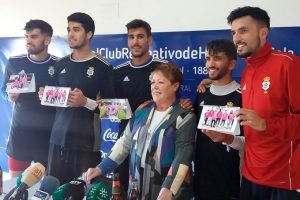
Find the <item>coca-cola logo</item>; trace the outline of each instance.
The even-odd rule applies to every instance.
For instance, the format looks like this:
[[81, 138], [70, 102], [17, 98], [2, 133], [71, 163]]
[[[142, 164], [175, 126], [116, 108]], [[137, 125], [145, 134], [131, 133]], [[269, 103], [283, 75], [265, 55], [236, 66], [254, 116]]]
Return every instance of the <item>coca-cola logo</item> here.
[[119, 139], [118, 138], [119, 133], [117, 132], [112, 132], [111, 128], [109, 128], [104, 132], [103, 136], [103, 140], [106, 141], [115, 142]]

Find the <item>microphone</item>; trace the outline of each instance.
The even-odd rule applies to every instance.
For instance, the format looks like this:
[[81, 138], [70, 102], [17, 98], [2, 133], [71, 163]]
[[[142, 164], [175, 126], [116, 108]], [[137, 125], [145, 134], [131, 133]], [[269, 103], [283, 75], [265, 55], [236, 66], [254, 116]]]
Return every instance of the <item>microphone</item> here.
[[45, 167], [42, 164], [38, 163], [34, 163], [25, 170], [22, 176], [20, 185], [12, 189], [4, 198], [4, 200], [16, 200], [23, 199], [27, 192], [27, 197], [28, 195], [28, 191], [26, 190], [38, 182], [43, 176], [45, 171]]
[[[16, 200], [28, 200], [28, 190], [24, 190], [24, 191], [14, 198]], [[10, 198], [15, 191], [16, 189], [17, 191], [18, 186], [15, 186], [10, 192], [6, 194], [6, 195], [3, 199], [3, 200], [7, 200], [10, 199]]]
[[66, 187], [64, 198], [70, 200], [82, 200], [84, 198], [86, 190], [86, 184], [83, 180], [77, 179], [73, 179], [75, 180], [72, 180], [67, 188]]
[[11, 196], [13, 193], [21, 183], [21, 180], [25, 170], [21, 172], [18, 176], [16, 180], [16, 186], [11, 190], [10, 191], [10, 192], [6, 194], [7, 197]]
[[65, 183], [67, 184], [64, 184], [60, 186], [55, 190], [54, 191], [52, 195], [52, 199], [55, 200], [64, 200], [64, 195], [67, 187], [69, 187], [70, 183]]
[[111, 196], [111, 192], [110, 190], [105, 183], [101, 182], [97, 182], [99, 183], [93, 184], [94, 185], [88, 192], [86, 196], [86, 200], [95, 200], [99, 199], [104, 200], [109, 200]]
[[82, 200], [84, 197], [86, 189], [86, 185], [84, 181], [82, 180], [76, 179], [59, 187], [53, 192], [52, 197], [53, 200]]
[[35, 192], [34, 196], [32, 196], [31, 200], [48, 200], [56, 188], [58, 188], [60, 184], [59, 180], [55, 177], [51, 176], [47, 176], [45, 177], [44, 177], [41, 183], [39, 190]]

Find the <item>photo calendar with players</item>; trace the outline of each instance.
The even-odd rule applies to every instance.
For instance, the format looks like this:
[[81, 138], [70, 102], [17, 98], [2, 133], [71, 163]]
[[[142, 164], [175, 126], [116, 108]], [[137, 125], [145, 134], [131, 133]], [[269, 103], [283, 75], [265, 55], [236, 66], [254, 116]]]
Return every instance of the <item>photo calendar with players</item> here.
[[202, 110], [200, 119], [197, 128], [200, 129], [212, 130], [217, 132], [230, 134], [235, 135], [239, 135], [240, 133], [240, 129], [239, 124], [234, 114], [239, 108], [239, 107], [220, 106], [212, 105], [203, 105], [203, 109]]

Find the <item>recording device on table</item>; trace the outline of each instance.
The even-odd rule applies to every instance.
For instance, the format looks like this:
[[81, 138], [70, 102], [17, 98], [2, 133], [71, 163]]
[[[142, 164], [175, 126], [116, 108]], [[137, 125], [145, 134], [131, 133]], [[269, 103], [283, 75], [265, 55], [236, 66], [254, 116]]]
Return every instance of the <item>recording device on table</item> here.
[[55, 200], [81, 200], [84, 198], [86, 191], [86, 184], [83, 180], [77, 179], [75, 179], [70, 182], [62, 185], [55, 190], [52, 195], [52, 199]]
[[43, 176], [45, 171], [45, 167], [42, 164], [38, 163], [34, 163], [25, 170], [23, 174], [21, 180], [21, 184], [20, 182], [19, 186], [17, 181], [17, 186], [12, 189], [4, 198], [4, 200], [23, 200], [28, 199], [28, 193], [27, 189], [31, 187], [41, 180]]
[[60, 182], [56, 177], [50, 176], [45, 176], [42, 181], [40, 186], [39, 190], [35, 192], [34, 196], [32, 196], [31, 200], [48, 200], [55, 190], [60, 186]]

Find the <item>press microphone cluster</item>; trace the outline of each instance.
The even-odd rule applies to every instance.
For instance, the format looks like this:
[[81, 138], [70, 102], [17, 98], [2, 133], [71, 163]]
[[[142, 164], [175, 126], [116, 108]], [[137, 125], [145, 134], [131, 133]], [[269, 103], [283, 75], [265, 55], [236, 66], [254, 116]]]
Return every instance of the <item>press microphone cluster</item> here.
[[45, 172], [45, 168], [42, 164], [38, 163], [34, 163], [23, 172], [21, 179], [21, 183], [11, 190], [4, 198], [4, 200], [27, 200], [28, 198], [28, 193], [27, 189], [31, 187], [41, 180]]
[[55, 190], [60, 186], [60, 181], [55, 177], [51, 176], [48, 176], [44, 177], [41, 183], [39, 190], [35, 192], [34, 196], [32, 196], [31, 200], [48, 200]]

